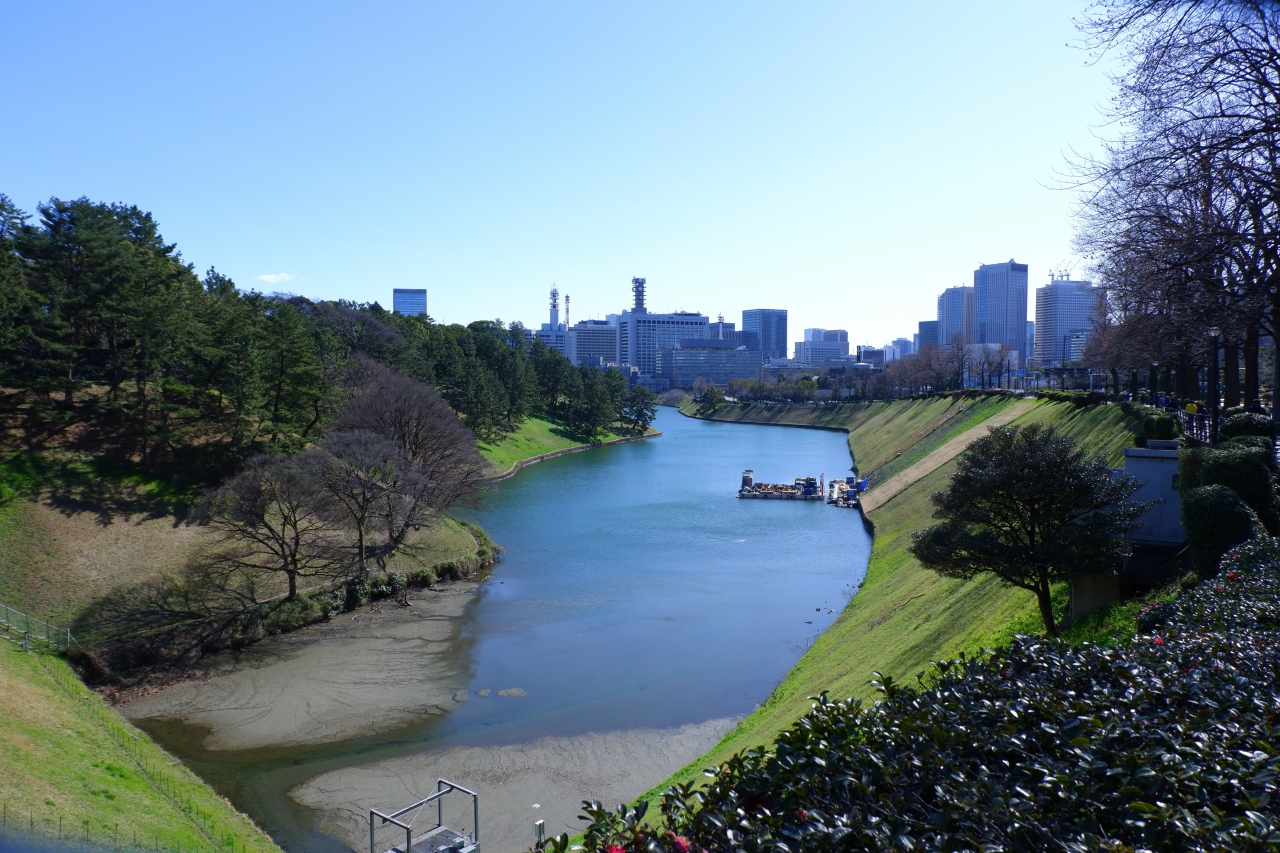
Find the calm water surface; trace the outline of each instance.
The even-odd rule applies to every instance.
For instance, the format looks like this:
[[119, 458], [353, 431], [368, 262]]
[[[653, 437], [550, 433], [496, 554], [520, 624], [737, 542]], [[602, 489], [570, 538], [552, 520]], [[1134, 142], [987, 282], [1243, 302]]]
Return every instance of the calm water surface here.
[[[312, 747], [209, 752], [199, 746], [205, 732], [178, 722], [151, 722], [146, 728], [292, 851], [346, 848], [314, 830], [314, 816], [284, 794], [298, 783], [330, 770], [428, 750], [529, 741], [544, 736], [678, 725], [746, 714], [759, 704], [842, 607], [864, 576], [871, 545], [858, 513], [815, 502], [736, 500], [742, 469], [753, 467], [757, 481], [788, 482], [800, 475], [845, 476], [850, 462], [844, 435], [836, 432], [694, 421], [664, 407], [655, 423], [663, 437], [580, 453], [543, 462], [502, 483], [475, 518], [506, 551], [464, 617], [457, 658], [471, 673], [470, 700], [455, 712], [389, 734]], [[483, 701], [474, 694], [484, 689], [522, 688], [528, 695], [518, 701]]]

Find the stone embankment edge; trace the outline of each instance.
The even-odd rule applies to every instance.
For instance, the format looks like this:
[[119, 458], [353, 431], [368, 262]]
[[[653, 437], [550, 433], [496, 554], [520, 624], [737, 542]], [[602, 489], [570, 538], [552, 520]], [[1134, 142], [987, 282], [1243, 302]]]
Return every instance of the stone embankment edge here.
[[511, 478], [525, 468], [537, 463], [558, 457], [578, 452], [624, 443], [659, 437], [663, 434], [659, 431], [653, 430], [643, 435], [629, 436], [602, 442], [584, 444], [558, 450], [516, 461], [511, 468], [500, 474], [480, 480], [481, 484], [489, 484]]

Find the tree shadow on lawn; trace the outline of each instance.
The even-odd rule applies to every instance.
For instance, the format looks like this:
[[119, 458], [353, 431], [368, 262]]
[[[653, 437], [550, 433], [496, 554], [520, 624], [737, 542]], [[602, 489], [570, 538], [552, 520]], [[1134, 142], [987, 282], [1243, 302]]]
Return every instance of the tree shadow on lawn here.
[[84, 514], [94, 515], [98, 525], [105, 528], [119, 521], [136, 522], [173, 517], [175, 527], [186, 522], [200, 486], [159, 477], [130, 462], [98, 459], [52, 459], [28, 453], [14, 454], [4, 461], [4, 479], [11, 497], [18, 496], [43, 503], [68, 517]]

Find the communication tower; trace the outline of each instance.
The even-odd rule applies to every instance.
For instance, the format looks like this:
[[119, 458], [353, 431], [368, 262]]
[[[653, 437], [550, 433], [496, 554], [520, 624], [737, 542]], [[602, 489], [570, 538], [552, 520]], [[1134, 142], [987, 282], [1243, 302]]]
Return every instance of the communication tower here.
[[633, 277], [631, 281], [634, 298], [634, 302], [633, 313], [648, 313], [645, 304], [645, 291], [646, 279], [642, 277]]

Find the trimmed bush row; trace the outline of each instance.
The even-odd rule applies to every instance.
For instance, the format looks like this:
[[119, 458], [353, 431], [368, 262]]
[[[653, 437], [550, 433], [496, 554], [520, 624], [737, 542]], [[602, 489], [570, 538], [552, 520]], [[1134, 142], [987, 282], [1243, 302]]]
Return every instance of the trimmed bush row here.
[[[1219, 577], [1197, 583], [1175, 601], [1147, 609], [1140, 618], [1149, 633], [1116, 650], [1022, 636], [1004, 650], [938, 665], [913, 689], [883, 679], [878, 686], [884, 698], [873, 707], [818, 696], [811, 711], [767, 749], [748, 751], [709, 771], [706, 787], [679, 786], [664, 794], [660, 826], [645, 826], [643, 808], [609, 811], [597, 803], [583, 804], [591, 823], [583, 841], [587, 851], [775, 851], [896, 850], [994, 851], [1275, 850], [1280, 841], [1280, 547], [1275, 540], [1259, 540], [1226, 554]], [[568, 837], [560, 836], [543, 849], [567, 850]]]

